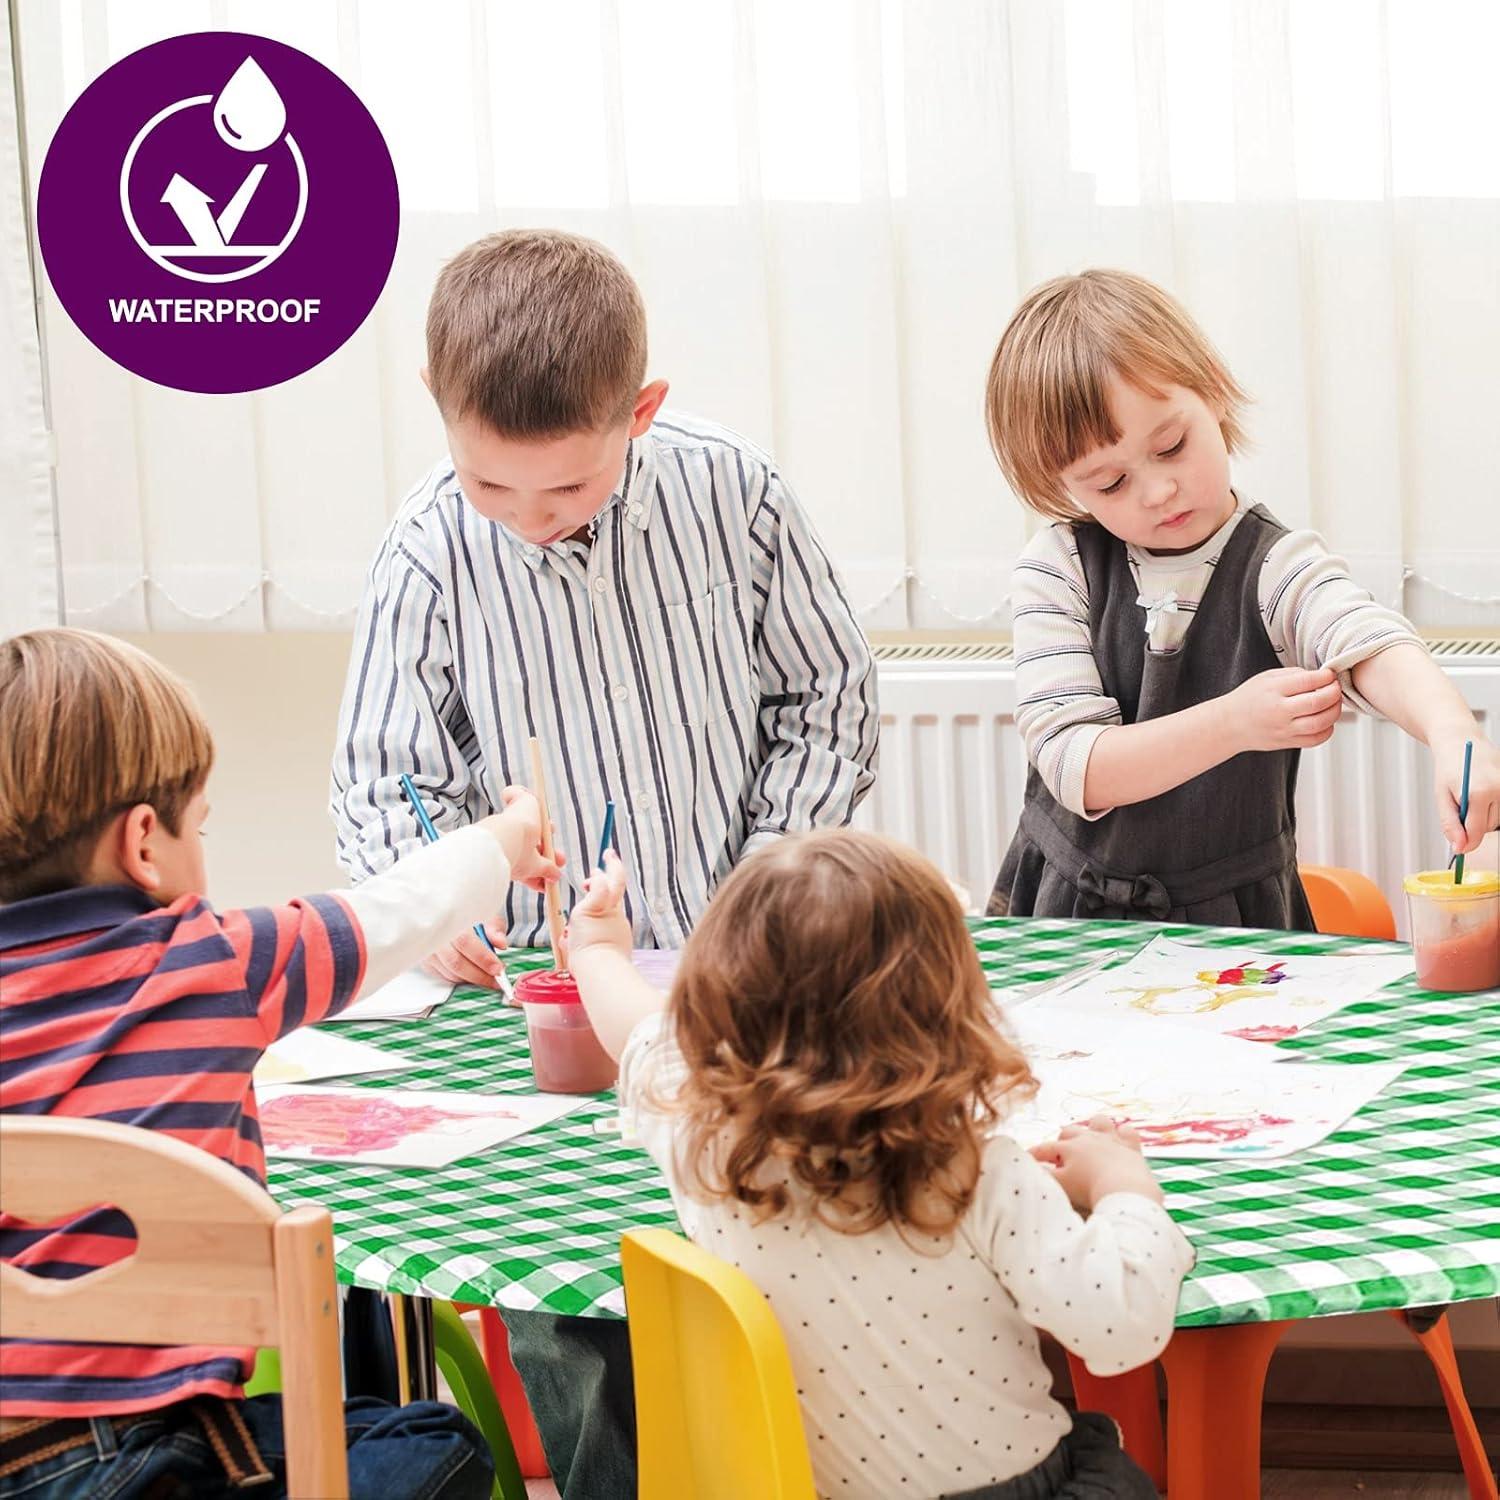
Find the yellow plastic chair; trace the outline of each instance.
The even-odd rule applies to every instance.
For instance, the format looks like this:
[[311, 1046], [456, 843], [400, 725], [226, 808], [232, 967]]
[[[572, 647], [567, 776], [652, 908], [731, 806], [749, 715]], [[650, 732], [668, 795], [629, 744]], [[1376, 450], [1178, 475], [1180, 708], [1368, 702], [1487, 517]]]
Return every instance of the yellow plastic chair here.
[[0, 1198], [9, 1213], [32, 1223], [53, 1223], [98, 1204], [114, 1204], [132, 1220], [138, 1240], [134, 1255], [72, 1280], [45, 1279], [0, 1262], [0, 1336], [138, 1344], [276, 1345], [285, 1353], [282, 1376], [288, 1493], [295, 1500], [346, 1500], [348, 1488], [331, 1223], [327, 1210], [303, 1206], [284, 1213], [265, 1191], [224, 1160], [158, 1132], [100, 1120], [0, 1116]]
[[621, 1247], [636, 1398], [640, 1500], [814, 1500], [815, 1492], [793, 1374], [781, 1331], [768, 1303], [744, 1274], [670, 1231], [651, 1230], [624, 1234]]

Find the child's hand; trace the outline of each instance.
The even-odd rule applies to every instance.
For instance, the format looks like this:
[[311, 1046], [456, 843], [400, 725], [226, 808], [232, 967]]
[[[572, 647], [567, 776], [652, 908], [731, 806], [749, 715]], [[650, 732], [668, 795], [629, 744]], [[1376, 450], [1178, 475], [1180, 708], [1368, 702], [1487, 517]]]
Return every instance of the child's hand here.
[[1276, 668], [1255, 675], [1223, 697], [1229, 717], [1228, 730], [1242, 751], [1272, 751], [1310, 748], [1325, 742], [1331, 736], [1342, 711], [1343, 695], [1336, 673], [1330, 669]]
[[502, 792], [503, 811], [482, 821], [480, 825], [490, 831], [500, 844], [509, 861], [513, 880], [537, 892], [558, 880], [560, 867], [565, 863], [565, 854], [556, 850], [550, 858], [543, 853], [541, 845], [542, 834], [540, 806], [535, 796], [527, 788], [508, 785]]
[[1064, 1126], [1057, 1139], [1032, 1148], [1032, 1155], [1050, 1169], [1076, 1209], [1087, 1214], [1101, 1199], [1114, 1192], [1134, 1192], [1161, 1203], [1163, 1195], [1142, 1153], [1139, 1136], [1128, 1127], [1121, 1127], [1106, 1116], [1096, 1116], [1083, 1125]]
[[[423, 968], [445, 982], [469, 985], [495, 990], [500, 989], [499, 978], [504, 968], [502, 959], [489, 951], [473, 931], [468, 931], [437, 950], [424, 961]], [[507, 931], [504, 923], [485, 923], [485, 929], [498, 953], [503, 953], [507, 945]]]
[[632, 951], [632, 931], [623, 909], [626, 878], [623, 863], [614, 849], [605, 854], [605, 868], [587, 879], [584, 898], [575, 905], [569, 918], [567, 940], [570, 963], [575, 963], [582, 952], [592, 948], [612, 948], [629, 958]]
[[1448, 739], [1432, 742], [1437, 804], [1444, 835], [1454, 852], [1467, 855], [1476, 850], [1490, 831], [1500, 827], [1500, 751], [1486, 739], [1474, 735], [1469, 787], [1468, 817], [1461, 825], [1458, 815], [1463, 776], [1464, 741]]

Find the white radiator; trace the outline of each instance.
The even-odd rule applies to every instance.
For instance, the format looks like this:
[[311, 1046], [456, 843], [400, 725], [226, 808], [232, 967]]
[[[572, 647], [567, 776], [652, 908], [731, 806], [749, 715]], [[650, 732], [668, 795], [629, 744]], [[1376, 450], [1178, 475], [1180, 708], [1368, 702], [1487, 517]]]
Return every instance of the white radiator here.
[[[1026, 758], [1014, 721], [1015, 689], [1009, 646], [947, 645], [878, 648], [882, 730], [877, 783], [856, 814], [856, 826], [878, 830], [916, 846], [971, 893], [973, 905], [982, 909], [1019, 816], [1026, 774]], [[1407, 936], [1401, 881], [1408, 872], [1445, 865], [1449, 852], [1437, 822], [1429, 752], [1391, 724], [1347, 712], [1329, 743], [1303, 755], [1298, 792], [1299, 856], [1303, 863], [1348, 866], [1374, 878], [1390, 900], [1401, 936]], [[1500, 640], [1434, 641], [1434, 652], [1475, 711], [1483, 732], [1493, 740], [1500, 731]]]

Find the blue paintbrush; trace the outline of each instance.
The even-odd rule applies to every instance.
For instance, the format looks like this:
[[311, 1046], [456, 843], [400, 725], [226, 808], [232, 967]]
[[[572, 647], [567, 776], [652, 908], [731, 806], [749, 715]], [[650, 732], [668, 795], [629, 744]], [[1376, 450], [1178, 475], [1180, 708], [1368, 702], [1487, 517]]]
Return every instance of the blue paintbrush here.
[[[409, 774], [403, 772], [399, 778], [403, 792], [414, 812], [427, 843], [437, 843], [439, 835], [424, 806]], [[472, 929], [495, 958], [501, 957], [481, 923], [475, 923]], [[513, 987], [503, 967], [497, 976], [502, 992], [509, 997], [513, 996]]]
[[[1469, 740], [1465, 746], [1459, 810], [1460, 824], [1465, 823], [1468, 813], [1471, 764], [1472, 760], [1473, 742]], [[1454, 862], [1455, 884], [1462, 884], [1464, 871], [1464, 854], [1458, 854]]]

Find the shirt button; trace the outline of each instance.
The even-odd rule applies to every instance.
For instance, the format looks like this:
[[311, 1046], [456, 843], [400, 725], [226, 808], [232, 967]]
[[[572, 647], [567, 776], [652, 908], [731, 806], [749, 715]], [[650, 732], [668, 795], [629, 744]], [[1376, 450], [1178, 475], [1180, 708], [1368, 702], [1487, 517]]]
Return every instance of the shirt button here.
[[604, 593], [607, 587], [607, 581], [602, 577], [596, 577], [593, 581], [592, 587], [596, 593]]
[[642, 792], [635, 800], [635, 804], [638, 809], [642, 811], [649, 811], [652, 805], [652, 797], [648, 794]]
[[639, 502], [631, 502], [627, 508], [628, 515], [633, 518], [639, 517], [643, 510], [643, 505]]
[[624, 701], [628, 696], [628, 688], [623, 683], [613, 685], [611, 691], [611, 695], [614, 700], [619, 701]]

